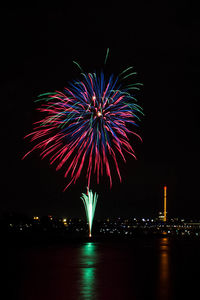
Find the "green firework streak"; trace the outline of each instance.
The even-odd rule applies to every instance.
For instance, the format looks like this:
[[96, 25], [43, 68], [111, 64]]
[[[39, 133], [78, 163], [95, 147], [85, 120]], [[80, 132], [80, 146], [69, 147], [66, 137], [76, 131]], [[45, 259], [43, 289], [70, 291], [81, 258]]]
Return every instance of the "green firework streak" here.
[[92, 231], [92, 227], [94, 215], [97, 201], [98, 197], [98, 195], [97, 194], [92, 192], [93, 191], [88, 189], [87, 192], [87, 194], [82, 193], [81, 199], [83, 200], [84, 205], [89, 228], [89, 237], [93, 236], [92, 235], [91, 233]]
[[104, 66], [106, 64], [108, 57], [109, 52], [109, 48], [107, 48], [106, 56], [104, 62]]

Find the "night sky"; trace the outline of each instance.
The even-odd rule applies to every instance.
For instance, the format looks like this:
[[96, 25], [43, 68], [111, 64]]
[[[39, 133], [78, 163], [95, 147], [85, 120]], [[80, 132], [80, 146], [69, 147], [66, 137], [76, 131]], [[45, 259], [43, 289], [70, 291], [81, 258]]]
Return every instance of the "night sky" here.
[[127, 156], [127, 164], [120, 163], [123, 178], [121, 185], [116, 175], [112, 189], [109, 188], [109, 181], [103, 179], [100, 185], [93, 188], [100, 194], [95, 217], [119, 216], [155, 216], [162, 208], [163, 184], [168, 185], [168, 216], [200, 217], [199, 178], [199, 76], [200, 69], [199, 58], [199, 20], [197, 14], [187, 7], [184, 0], [178, 5], [160, 1], [146, 4], [139, 0], [137, 4], [128, 6], [119, 6], [118, 2], [109, 2], [110, 6], [97, 5], [92, 7], [79, 7], [77, 3], [73, 6], [65, 7], [6, 8], [1, 10], [1, 70], [2, 74], [1, 89], [1, 181], [2, 185], [0, 207], [2, 213], [9, 212], [40, 215], [53, 214], [64, 216], [84, 216], [84, 208], [80, 198], [81, 193], [85, 191], [86, 181], [83, 177], [63, 193], [67, 181], [63, 178], [64, 170], [56, 172], [54, 165], [50, 166], [47, 158], [41, 161], [37, 151], [22, 162], [21, 157], [32, 147], [28, 141], [22, 138], [32, 130], [32, 124], [38, 117], [37, 104], [33, 102], [39, 93], [63, 89], [71, 79], [79, 78], [79, 72], [72, 62], [74, 60], [78, 61], [86, 72], [99, 71], [103, 66], [106, 50], [109, 46], [110, 50], [106, 72], [117, 74], [130, 65], [138, 72], [137, 80], [145, 85], [137, 95], [139, 103], [144, 109], [145, 116], [141, 121], [139, 131], [143, 139], [143, 144], [134, 138], [133, 142], [138, 160]]

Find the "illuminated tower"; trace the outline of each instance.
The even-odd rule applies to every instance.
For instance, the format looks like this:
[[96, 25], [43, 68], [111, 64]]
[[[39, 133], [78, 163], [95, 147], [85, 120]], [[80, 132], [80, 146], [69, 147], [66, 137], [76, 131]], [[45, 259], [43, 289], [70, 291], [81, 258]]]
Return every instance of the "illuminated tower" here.
[[167, 203], [167, 186], [164, 186], [164, 215], [163, 220], [165, 223], [167, 219], [167, 215], [166, 217], [167, 213], [166, 209]]

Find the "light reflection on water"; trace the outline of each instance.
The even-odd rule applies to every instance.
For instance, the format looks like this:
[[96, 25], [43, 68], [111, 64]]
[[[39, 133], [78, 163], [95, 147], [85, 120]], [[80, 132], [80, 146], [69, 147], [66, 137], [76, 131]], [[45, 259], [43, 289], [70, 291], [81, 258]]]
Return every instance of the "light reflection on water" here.
[[159, 239], [136, 239], [130, 242], [104, 242], [84, 243], [48, 246], [28, 247], [27, 248], [17, 247], [9, 249], [8, 266], [8, 271], [10, 288], [8, 292], [11, 300], [46, 300], [68, 300], [113, 299], [117, 300], [132, 299], [146, 299], [150, 300], [183, 299], [187, 293], [188, 299], [192, 299], [191, 294], [198, 290], [198, 286], [200, 263], [200, 241], [190, 241], [174, 240], [168, 237], [164, 237]]
[[159, 269], [158, 276], [159, 274], [158, 287], [158, 299], [163, 299], [161, 300], [170, 299], [171, 293], [171, 279], [170, 272], [171, 274], [170, 265], [170, 242], [168, 237], [164, 237], [159, 240], [159, 254], [160, 252], [159, 261]]
[[96, 291], [96, 271], [98, 260], [97, 247], [94, 243], [90, 242], [88, 242], [81, 246], [79, 254], [80, 272], [80, 299], [86, 299], [90, 300], [91, 299], [95, 299]]

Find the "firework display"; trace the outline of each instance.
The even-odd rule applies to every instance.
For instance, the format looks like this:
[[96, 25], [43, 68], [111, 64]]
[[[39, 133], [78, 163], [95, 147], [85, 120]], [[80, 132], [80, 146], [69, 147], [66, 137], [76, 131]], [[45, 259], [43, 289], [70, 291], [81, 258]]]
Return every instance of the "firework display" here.
[[87, 194], [82, 193], [82, 197], [81, 198], [83, 201], [86, 213], [89, 229], [89, 237], [93, 236], [92, 235], [92, 227], [94, 215], [97, 201], [98, 197], [98, 196], [95, 192], [94, 195], [92, 191], [88, 189], [87, 192]]
[[[63, 91], [48, 92], [39, 95], [36, 101], [42, 103], [38, 109], [41, 114], [40, 120], [34, 123], [34, 128], [32, 132], [25, 137], [29, 137], [34, 146], [29, 152], [24, 155], [24, 158], [33, 151], [39, 150], [41, 158], [50, 157], [50, 164], [56, 164], [56, 170], [63, 168], [67, 179], [67, 184], [64, 190], [68, 188], [70, 184], [75, 183], [82, 173], [86, 177], [87, 193], [83, 193], [81, 198], [83, 201], [89, 226], [89, 236], [91, 238], [92, 226], [98, 195], [90, 190], [91, 178], [95, 177], [99, 185], [100, 178], [106, 174], [112, 188], [112, 176], [114, 168], [121, 182], [121, 177], [119, 165], [119, 158], [126, 162], [125, 154], [127, 153], [131, 155], [136, 159], [135, 153], [130, 142], [130, 135], [132, 134], [141, 140], [140, 134], [136, 133], [134, 128], [138, 126], [139, 116], [142, 112], [142, 108], [136, 103], [135, 92], [137, 92], [142, 84], [138, 83], [130, 83], [126, 82], [137, 73], [133, 71], [133, 67], [129, 67], [121, 72], [118, 76], [110, 75], [106, 75], [103, 71], [99, 72], [88, 73], [84, 72], [78, 63], [74, 61], [76, 65], [81, 71], [80, 79], [69, 82]], [[104, 65], [106, 64], [108, 57], [109, 49], [107, 49]]]
[[50, 164], [57, 163], [56, 171], [65, 165], [65, 177], [69, 178], [66, 188], [72, 183], [75, 183], [84, 169], [87, 180], [87, 187], [90, 187], [91, 174], [95, 172], [97, 183], [99, 183], [99, 177], [106, 173], [112, 187], [112, 173], [110, 165], [112, 160], [120, 180], [121, 181], [120, 169], [118, 163], [120, 155], [125, 163], [125, 151], [136, 158], [134, 151], [129, 141], [128, 134], [133, 134], [140, 139], [142, 138], [133, 130], [133, 126], [138, 126], [136, 122], [139, 120], [138, 114], [142, 113], [142, 109], [136, 102], [135, 96], [131, 95], [131, 91], [138, 90], [141, 84], [137, 83], [127, 85], [123, 87], [123, 81], [130, 76], [135, 74], [135, 72], [130, 73], [131, 66], [114, 79], [113, 74], [106, 79], [103, 71], [99, 74], [93, 73], [82, 73], [82, 80], [71, 81], [63, 92], [58, 91], [51, 93], [40, 94], [37, 100], [43, 102], [38, 109], [43, 116], [38, 122], [34, 123], [34, 131], [26, 136], [31, 138], [31, 142], [35, 142], [34, 146], [24, 157], [34, 150], [40, 150], [40, 154], [42, 158], [50, 155]]

